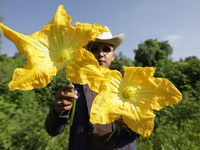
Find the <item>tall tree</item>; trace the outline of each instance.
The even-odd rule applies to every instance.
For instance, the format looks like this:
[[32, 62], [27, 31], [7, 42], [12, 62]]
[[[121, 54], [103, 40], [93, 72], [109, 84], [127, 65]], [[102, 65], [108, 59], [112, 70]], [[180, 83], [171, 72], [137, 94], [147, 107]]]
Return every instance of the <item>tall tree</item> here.
[[169, 45], [168, 41], [158, 42], [157, 39], [153, 40], [154, 39], [149, 39], [145, 41], [145, 42], [138, 45], [138, 49], [134, 49], [135, 57], [135, 62], [137, 66], [154, 66], [157, 61], [164, 59], [166, 59], [172, 54], [173, 50], [171, 46]]

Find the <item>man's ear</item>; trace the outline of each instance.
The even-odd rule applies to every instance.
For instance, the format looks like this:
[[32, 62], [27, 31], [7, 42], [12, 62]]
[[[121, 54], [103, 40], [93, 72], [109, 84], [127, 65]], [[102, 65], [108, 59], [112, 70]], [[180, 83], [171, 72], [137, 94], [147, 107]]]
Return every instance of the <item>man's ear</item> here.
[[111, 61], [113, 61], [115, 58], [115, 53], [114, 51], [112, 57]]

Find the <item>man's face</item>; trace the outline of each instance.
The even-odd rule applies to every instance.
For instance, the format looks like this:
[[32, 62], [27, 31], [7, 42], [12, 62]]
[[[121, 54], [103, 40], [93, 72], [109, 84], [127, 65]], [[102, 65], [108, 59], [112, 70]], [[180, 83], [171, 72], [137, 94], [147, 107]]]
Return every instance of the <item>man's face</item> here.
[[115, 57], [114, 48], [111, 44], [98, 42], [97, 43], [93, 43], [89, 45], [88, 49], [92, 54], [93, 52], [93, 54], [98, 61], [100, 66], [103, 67], [109, 68], [109, 65], [110, 67], [112, 61], [113, 61]]

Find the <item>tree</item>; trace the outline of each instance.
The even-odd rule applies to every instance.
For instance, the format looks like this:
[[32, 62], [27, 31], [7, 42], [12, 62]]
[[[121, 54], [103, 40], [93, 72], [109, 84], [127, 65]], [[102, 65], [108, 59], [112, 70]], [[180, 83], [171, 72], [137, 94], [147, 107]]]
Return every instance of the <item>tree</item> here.
[[197, 56], [188, 56], [190, 57], [186, 57], [184, 61], [187, 62], [193, 59], [193, 60], [197, 60], [198, 59]]
[[119, 55], [116, 55], [115, 58], [110, 67], [111, 70], [115, 70], [113, 69], [120, 71], [122, 74], [123, 76], [124, 72], [123, 66], [128, 66], [126, 67], [131, 66], [135, 66], [133, 61], [122, 54], [122, 52], [120, 52]]
[[172, 54], [173, 50], [171, 46], [168, 43], [168, 41], [158, 42], [157, 39], [153, 40], [154, 39], [149, 39], [145, 41], [145, 42], [138, 45], [138, 49], [134, 49], [135, 57], [135, 62], [137, 66], [155, 66], [156, 62], [163, 59], [168, 59], [168, 57]]

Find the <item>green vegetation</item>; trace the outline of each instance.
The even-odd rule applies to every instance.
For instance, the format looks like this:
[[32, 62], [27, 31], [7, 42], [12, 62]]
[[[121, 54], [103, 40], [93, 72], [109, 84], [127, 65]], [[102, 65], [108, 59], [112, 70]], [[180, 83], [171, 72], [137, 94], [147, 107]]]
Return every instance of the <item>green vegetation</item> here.
[[[151, 39], [146, 41], [138, 46], [138, 50], [135, 50], [135, 58], [141, 58], [137, 54], [141, 51], [141, 47], [146, 47], [146, 49], [141, 53], [145, 56], [149, 55], [149, 48], [152, 52], [153, 50], [164, 51], [165, 55], [156, 56], [158, 53], [155, 52], [154, 55], [151, 55], [152, 60], [148, 57], [143, 57], [143, 60], [137, 61], [135, 65], [148, 66], [152, 66], [156, 67], [156, 70], [154, 76], [159, 77], [165, 78], [169, 80], [179, 89], [183, 96], [182, 101], [172, 107], [171, 106], [165, 107], [159, 111], [155, 111], [156, 116], [155, 119], [155, 125], [154, 130], [150, 137], [147, 138], [141, 137], [137, 140], [137, 149], [140, 150], [199, 150], [200, 148], [200, 127], [199, 129], [200, 123], [200, 61], [195, 56], [186, 58], [187, 59], [175, 62], [169, 59], [169, 56], [172, 52], [171, 46], [165, 42], [159, 42]], [[152, 42], [156, 47], [155, 49], [152, 45]], [[161, 49], [161, 43], [163, 43]]]
[[[175, 62], [174, 62], [168, 58], [172, 53], [172, 49], [168, 42], [160, 42], [150, 39], [140, 44], [138, 50], [134, 50], [135, 56], [135, 61], [128, 59], [121, 53], [117, 55], [115, 60], [112, 64], [110, 68], [119, 70], [123, 74], [123, 66], [152, 66], [156, 67], [155, 77], [161, 77], [169, 80], [180, 90], [183, 95], [183, 100], [172, 107], [165, 107], [160, 111], [155, 111], [156, 116], [155, 121], [155, 127], [153, 132], [149, 138], [139, 137], [137, 140], [137, 149], [140, 150], [192, 150], [196, 150], [200, 149], [200, 106], [200, 60], [195, 57], [188, 57], [187, 59]], [[65, 132], [58, 136], [54, 137], [49, 136], [44, 129], [44, 121], [53, 103], [55, 94], [60, 87], [66, 83], [65, 75], [65, 71], [61, 70], [59, 73], [47, 87], [43, 89], [36, 89], [28, 91], [24, 91], [18, 90], [10, 91], [7, 84], [11, 81], [13, 72], [18, 67], [24, 67], [28, 58], [18, 53], [13, 57], [9, 57], [6, 55], [0, 55], [0, 134], [0, 149], [11, 150], [28, 150], [62, 150], [67, 149], [68, 141], [68, 127]]]
[[66, 82], [64, 70], [60, 71], [58, 75], [46, 88], [42, 89], [36, 89], [28, 91], [15, 90], [13, 91], [9, 90], [8, 84], [11, 80], [14, 69], [18, 67], [23, 67], [26, 63], [26, 57], [20, 54], [17, 54], [13, 57], [8, 57], [5, 55], [0, 55], [0, 134], [0, 149], [19, 150], [17, 149], [24, 150], [30, 149], [33, 150], [37, 149], [40, 150], [48, 149], [46, 150], [58, 150], [67, 149], [68, 137], [67, 130], [62, 134], [56, 137], [50, 137], [46, 132], [44, 128], [44, 123], [45, 119], [54, 100], [54, 96], [59, 88]]

